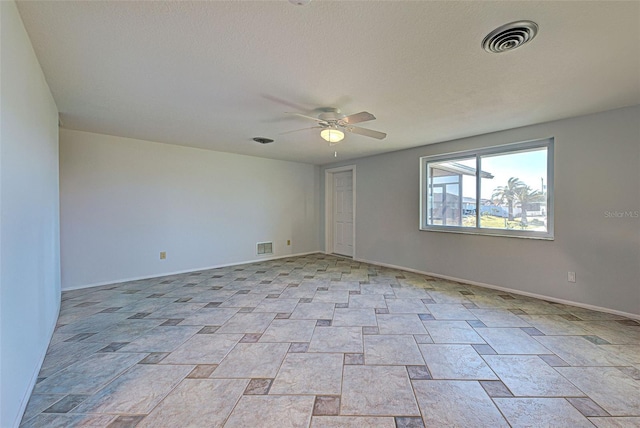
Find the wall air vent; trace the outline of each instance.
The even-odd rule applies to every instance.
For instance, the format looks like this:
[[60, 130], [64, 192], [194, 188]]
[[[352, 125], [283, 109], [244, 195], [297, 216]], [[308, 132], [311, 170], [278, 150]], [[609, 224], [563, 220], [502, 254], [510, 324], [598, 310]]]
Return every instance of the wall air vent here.
[[516, 21], [500, 26], [488, 34], [482, 41], [482, 46], [487, 52], [494, 53], [500, 53], [512, 50], [517, 48], [532, 40], [537, 34], [538, 30], [538, 26], [535, 22], [529, 21]]
[[273, 254], [273, 243], [271, 242], [260, 242], [262, 243], [257, 243], [257, 255], [262, 255]]

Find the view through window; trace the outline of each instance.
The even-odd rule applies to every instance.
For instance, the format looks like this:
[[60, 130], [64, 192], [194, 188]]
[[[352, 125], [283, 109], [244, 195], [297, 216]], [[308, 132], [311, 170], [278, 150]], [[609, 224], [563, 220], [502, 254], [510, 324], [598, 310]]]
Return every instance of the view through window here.
[[553, 139], [514, 144], [455, 154], [424, 157], [421, 161], [421, 229], [426, 230], [439, 230], [540, 238], [553, 238], [552, 195], [553, 173]]

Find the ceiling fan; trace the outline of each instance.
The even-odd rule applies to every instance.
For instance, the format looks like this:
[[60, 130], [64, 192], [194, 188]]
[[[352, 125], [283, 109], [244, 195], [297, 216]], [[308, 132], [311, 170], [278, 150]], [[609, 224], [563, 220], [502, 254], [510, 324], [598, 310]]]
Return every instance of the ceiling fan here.
[[294, 112], [290, 114], [317, 121], [318, 125], [307, 129], [312, 129], [319, 128], [323, 130], [320, 133], [322, 138], [329, 142], [331, 146], [343, 140], [344, 136], [344, 131], [378, 139], [383, 139], [388, 135], [385, 133], [353, 125], [355, 124], [376, 119], [374, 115], [365, 111], [347, 116], [341, 113], [339, 109], [335, 108], [322, 108], [318, 117], [309, 116]]

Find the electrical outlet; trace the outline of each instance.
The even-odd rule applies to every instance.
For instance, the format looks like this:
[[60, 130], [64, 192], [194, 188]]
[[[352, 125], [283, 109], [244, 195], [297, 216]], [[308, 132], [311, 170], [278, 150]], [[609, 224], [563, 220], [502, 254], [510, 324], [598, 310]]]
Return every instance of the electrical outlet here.
[[162, 251], [164, 252], [160, 252], [160, 259], [162, 260], [166, 259], [166, 252]]
[[576, 281], [576, 273], [574, 272], [569, 271], [568, 274], [567, 280], [571, 283], [575, 283]]
[[287, 240], [287, 246], [290, 246], [291, 244], [291, 240]]

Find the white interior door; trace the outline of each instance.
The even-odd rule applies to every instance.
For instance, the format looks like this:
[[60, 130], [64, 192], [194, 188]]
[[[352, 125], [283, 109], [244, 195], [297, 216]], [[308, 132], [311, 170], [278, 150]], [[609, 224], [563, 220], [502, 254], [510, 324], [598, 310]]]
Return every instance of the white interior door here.
[[333, 252], [337, 254], [353, 257], [353, 175], [351, 170], [333, 174]]

